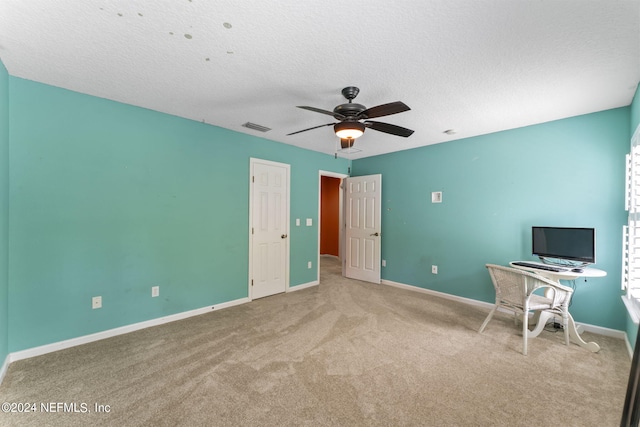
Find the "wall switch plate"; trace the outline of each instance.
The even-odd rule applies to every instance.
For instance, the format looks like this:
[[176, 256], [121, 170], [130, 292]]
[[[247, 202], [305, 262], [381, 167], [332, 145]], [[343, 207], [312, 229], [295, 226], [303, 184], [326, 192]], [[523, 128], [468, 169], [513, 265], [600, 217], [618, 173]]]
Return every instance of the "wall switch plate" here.
[[432, 274], [438, 274], [438, 266], [434, 265], [432, 265], [431, 270]]
[[311, 269], [312, 267], [312, 263], [310, 260], [308, 263], [308, 269]]
[[431, 202], [434, 203], [442, 203], [442, 192], [440, 191], [436, 192], [432, 192], [431, 195]]
[[296, 218], [296, 222], [295, 220], [296, 226], [300, 226], [300, 218]]
[[384, 260], [381, 261], [382, 267], [386, 267], [386, 260], [382, 259]]
[[154, 297], [158, 297], [159, 295], [159, 286], [153, 286], [151, 290], [151, 296]]
[[306, 226], [312, 226], [312, 218], [307, 218], [306, 221]]
[[102, 307], [102, 298], [101, 296], [97, 296], [92, 298], [92, 309], [98, 309]]

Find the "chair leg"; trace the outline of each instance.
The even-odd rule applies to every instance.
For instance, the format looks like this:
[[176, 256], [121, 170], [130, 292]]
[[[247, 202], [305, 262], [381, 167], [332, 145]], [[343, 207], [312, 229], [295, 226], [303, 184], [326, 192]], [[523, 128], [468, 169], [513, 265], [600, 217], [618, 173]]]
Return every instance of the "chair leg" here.
[[563, 323], [563, 327], [565, 338], [565, 343], [568, 347], [570, 344], [569, 330], [568, 321], [568, 313], [564, 310], [562, 314]]
[[523, 314], [523, 328], [522, 332], [523, 336], [523, 355], [527, 356], [528, 347], [527, 349], [528, 339], [528, 312], [525, 311]]
[[491, 311], [487, 317], [486, 318], [478, 332], [481, 333], [482, 333], [486, 326], [492, 318], [494, 314], [498, 307], [497, 304]]

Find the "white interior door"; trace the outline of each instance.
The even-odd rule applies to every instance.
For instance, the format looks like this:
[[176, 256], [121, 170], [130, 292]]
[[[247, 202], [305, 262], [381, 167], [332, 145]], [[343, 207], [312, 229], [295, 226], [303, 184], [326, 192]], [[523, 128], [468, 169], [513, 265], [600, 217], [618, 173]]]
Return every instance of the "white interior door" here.
[[250, 290], [250, 296], [254, 299], [285, 292], [288, 284], [289, 235], [289, 165], [255, 159], [251, 159], [251, 197]]
[[381, 174], [374, 175], [346, 178], [346, 220], [345, 241], [346, 245], [345, 276], [352, 278], [375, 283], [380, 283], [381, 245]]

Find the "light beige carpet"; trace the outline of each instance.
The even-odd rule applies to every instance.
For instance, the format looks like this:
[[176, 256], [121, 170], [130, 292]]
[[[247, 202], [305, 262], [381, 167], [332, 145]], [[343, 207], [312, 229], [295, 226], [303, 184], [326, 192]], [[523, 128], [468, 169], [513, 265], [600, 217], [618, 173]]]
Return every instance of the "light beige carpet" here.
[[[0, 387], [0, 402], [36, 403], [36, 413], [0, 413], [0, 424], [14, 426], [84, 426], [93, 425], [136, 426], [210, 425], [215, 426], [404, 426], [619, 426], [630, 363], [624, 341], [585, 333], [587, 340], [597, 341], [603, 349], [593, 354], [575, 345], [564, 346], [562, 333], [545, 332], [530, 341], [528, 357], [521, 354], [521, 336], [510, 315], [497, 313], [483, 334], [476, 333], [489, 310], [396, 288], [343, 279], [338, 265], [333, 259], [324, 259], [320, 286], [257, 300], [247, 304], [13, 363]], [[75, 403], [81, 412], [85, 403], [88, 413], [41, 413], [40, 403]], [[95, 413], [95, 404], [109, 405], [110, 413]]]

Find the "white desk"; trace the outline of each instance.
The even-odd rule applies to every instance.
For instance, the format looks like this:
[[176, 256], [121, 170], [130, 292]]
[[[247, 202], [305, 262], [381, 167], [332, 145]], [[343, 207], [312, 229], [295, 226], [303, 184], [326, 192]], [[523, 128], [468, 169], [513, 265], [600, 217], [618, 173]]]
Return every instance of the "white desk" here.
[[[583, 272], [574, 272], [569, 268], [565, 271], [558, 272], [539, 269], [532, 267], [516, 265], [511, 261], [510, 266], [516, 268], [532, 272], [560, 283], [560, 280], [574, 280], [583, 277], [603, 277], [607, 274], [605, 271], [593, 268], [583, 268]], [[598, 344], [594, 342], [585, 342], [580, 336], [576, 326], [575, 321], [569, 312], [569, 337], [580, 346], [585, 348], [593, 352], [597, 352], [601, 349]], [[531, 323], [537, 325], [529, 334], [530, 337], [537, 337], [543, 329], [549, 319], [553, 318], [555, 314], [545, 311], [537, 311]], [[528, 261], [523, 261], [528, 263], [540, 265], [547, 265], [545, 264]]]

